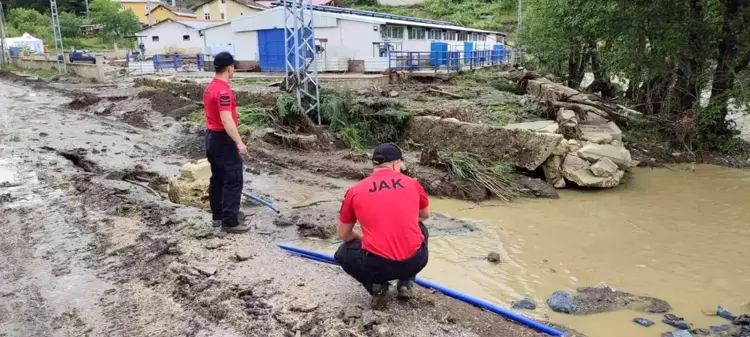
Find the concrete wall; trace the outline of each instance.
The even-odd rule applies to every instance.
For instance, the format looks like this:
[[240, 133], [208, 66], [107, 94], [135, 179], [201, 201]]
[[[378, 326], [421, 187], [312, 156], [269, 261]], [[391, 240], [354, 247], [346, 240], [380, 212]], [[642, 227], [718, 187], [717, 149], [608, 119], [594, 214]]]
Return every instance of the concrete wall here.
[[[66, 66], [67, 70], [82, 78], [95, 79], [101, 82], [104, 81], [103, 59], [101, 56], [97, 56], [97, 64], [72, 63], [68, 62], [66, 56]], [[42, 56], [26, 56], [18, 58], [12, 58], [12, 61], [15, 66], [24, 69], [56, 69], [56, 63], [55, 56], [51, 55], [44, 55]]]
[[212, 27], [201, 31], [203, 44], [203, 53], [211, 55], [214, 55], [222, 51], [228, 51], [239, 60], [243, 60], [237, 57], [235, 39], [232, 33], [231, 24], [224, 24], [218, 26]]
[[[138, 35], [147, 36], [143, 39], [147, 55], [172, 53], [191, 54], [197, 54], [203, 50], [203, 40], [199, 35], [199, 31], [176, 22], [168, 21], [151, 27], [138, 33]], [[190, 40], [185, 40], [183, 36], [187, 36]], [[154, 37], [158, 37], [158, 41], [154, 41]]]

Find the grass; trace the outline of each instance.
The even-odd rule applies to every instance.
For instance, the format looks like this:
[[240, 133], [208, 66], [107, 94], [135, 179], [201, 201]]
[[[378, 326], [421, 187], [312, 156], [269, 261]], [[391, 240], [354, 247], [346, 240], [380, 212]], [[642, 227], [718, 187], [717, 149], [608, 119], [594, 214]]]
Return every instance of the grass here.
[[496, 70], [490, 69], [479, 69], [474, 71], [466, 72], [453, 79], [454, 83], [464, 86], [469, 86], [472, 84], [486, 85], [498, 90], [508, 92], [515, 93], [517, 89], [515, 83], [509, 78], [502, 76], [502, 74]]
[[520, 122], [519, 109], [519, 104], [514, 102], [495, 102], [486, 107], [485, 111], [479, 115], [479, 119], [488, 124], [499, 126], [504, 126], [510, 124]]
[[[33, 75], [42, 79], [47, 80], [54, 81], [59, 79], [62, 75], [55, 69], [27, 69], [21, 68], [11, 64], [7, 64], [0, 67], [3, 71], [8, 71], [21, 72], [27, 74]], [[69, 72], [66, 76], [77, 76], [74, 74]]]
[[507, 164], [487, 162], [475, 155], [463, 152], [454, 152], [440, 155], [441, 162], [447, 166], [451, 174], [456, 178], [460, 180], [467, 180], [472, 181], [489, 190], [491, 194], [504, 201], [510, 201], [522, 195], [520, 186], [516, 183], [514, 167]]
[[195, 110], [190, 112], [187, 116], [186, 119], [191, 122], [195, 123], [204, 124], [205, 122], [205, 114], [204, 110], [200, 109], [199, 110]]
[[[350, 150], [357, 151], [365, 147], [385, 142], [398, 142], [403, 135], [406, 126], [412, 115], [402, 110], [403, 106], [396, 100], [375, 98], [356, 98], [352, 91], [346, 88], [331, 89], [325, 88], [320, 91], [320, 112], [322, 123], [328, 125], [331, 132], [340, 134], [344, 143]], [[296, 97], [290, 94], [286, 94], [279, 97], [277, 101], [277, 111], [280, 119], [290, 121], [302, 116], [303, 112], [297, 104]], [[309, 116], [312, 120], [317, 118], [317, 114]]]

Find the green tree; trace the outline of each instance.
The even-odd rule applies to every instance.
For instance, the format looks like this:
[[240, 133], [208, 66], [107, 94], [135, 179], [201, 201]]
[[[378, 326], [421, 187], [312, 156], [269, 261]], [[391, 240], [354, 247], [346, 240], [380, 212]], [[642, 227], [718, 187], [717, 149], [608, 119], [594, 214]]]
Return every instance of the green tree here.
[[80, 38], [82, 35], [81, 26], [84, 20], [72, 13], [67, 12], [63, 12], [59, 14], [60, 31], [63, 38]]
[[43, 14], [35, 10], [26, 8], [12, 8], [7, 15], [7, 23], [14, 28], [19, 34], [28, 33], [36, 37], [45, 41], [50, 41], [52, 36], [52, 30], [51, 17]]
[[108, 0], [94, 0], [90, 5], [92, 23], [102, 25], [100, 32], [100, 37], [110, 40], [115, 40], [134, 33], [141, 28], [141, 24], [131, 10], [121, 10], [119, 2]]

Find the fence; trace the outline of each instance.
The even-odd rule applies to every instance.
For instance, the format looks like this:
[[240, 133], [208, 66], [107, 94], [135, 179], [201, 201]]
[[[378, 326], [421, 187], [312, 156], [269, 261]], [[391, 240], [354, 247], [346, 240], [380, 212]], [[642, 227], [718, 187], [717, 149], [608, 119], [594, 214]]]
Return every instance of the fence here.
[[[180, 54], [165, 54], [146, 56], [141, 61], [136, 56], [128, 54], [126, 57], [126, 66], [128, 69], [128, 73], [135, 74], [144, 74], [161, 72], [167, 69], [173, 69], [174, 71], [187, 70], [193, 70], [204, 71], [206, 59], [204, 54], [197, 54], [195, 57], [195, 63], [185, 61], [188, 57], [192, 62], [192, 55], [189, 56]], [[191, 69], [194, 65], [195, 69]], [[152, 60], [148, 61], [149, 57]]]
[[388, 54], [388, 68], [393, 69], [411, 71], [429, 70], [430, 71], [458, 71], [476, 69], [491, 66], [510, 63], [512, 56], [510, 51], [494, 49], [496, 50], [443, 51], [430, 51], [426, 52], [404, 51], [390, 51]]

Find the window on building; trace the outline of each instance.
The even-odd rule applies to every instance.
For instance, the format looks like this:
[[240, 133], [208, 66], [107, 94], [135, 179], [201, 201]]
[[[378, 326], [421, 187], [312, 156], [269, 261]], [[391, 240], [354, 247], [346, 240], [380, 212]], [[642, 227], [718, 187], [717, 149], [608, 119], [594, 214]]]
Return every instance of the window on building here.
[[444, 34], [444, 39], [447, 40], [456, 40], [456, 32], [454, 31], [445, 31]]
[[409, 35], [409, 39], [414, 40], [422, 40], [426, 39], [426, 29], [419, 27], [409, 27], [408, 30]]
[[480, 34], [479, 37], [479, 41], [486, 41], [487, 37], [487, 34]]
[[440, 30], [434, 29], [432, 29], [428, 31], [428, 39], [433, 40], [443, 40], [443, 32]]
[[221, 20], [224, 20], [225, 18], [225, 13], [221, 13]]
[[503, 44], [504, 44], [505, 40], [505, 37], [502, 35], [497, 34], [496, 37], [496, 43]]
[[210, 20], [210, 13], [204, 13], [204, 19], [206, 20]]
[[458, 32], [458, 41], [467, 41], [468, 39], [468, 33], [466, 32]]
[[190, 41], [190, 35], [183, 35], [183, 41]]
[[404, 37], [404, 28], [403, 26], [381, 25], [380, 27], [381, 33], [381, 37], [384, 39], [403, 39]]
[[159, 36], [152, 36], [152, 42], [159, 42]]

